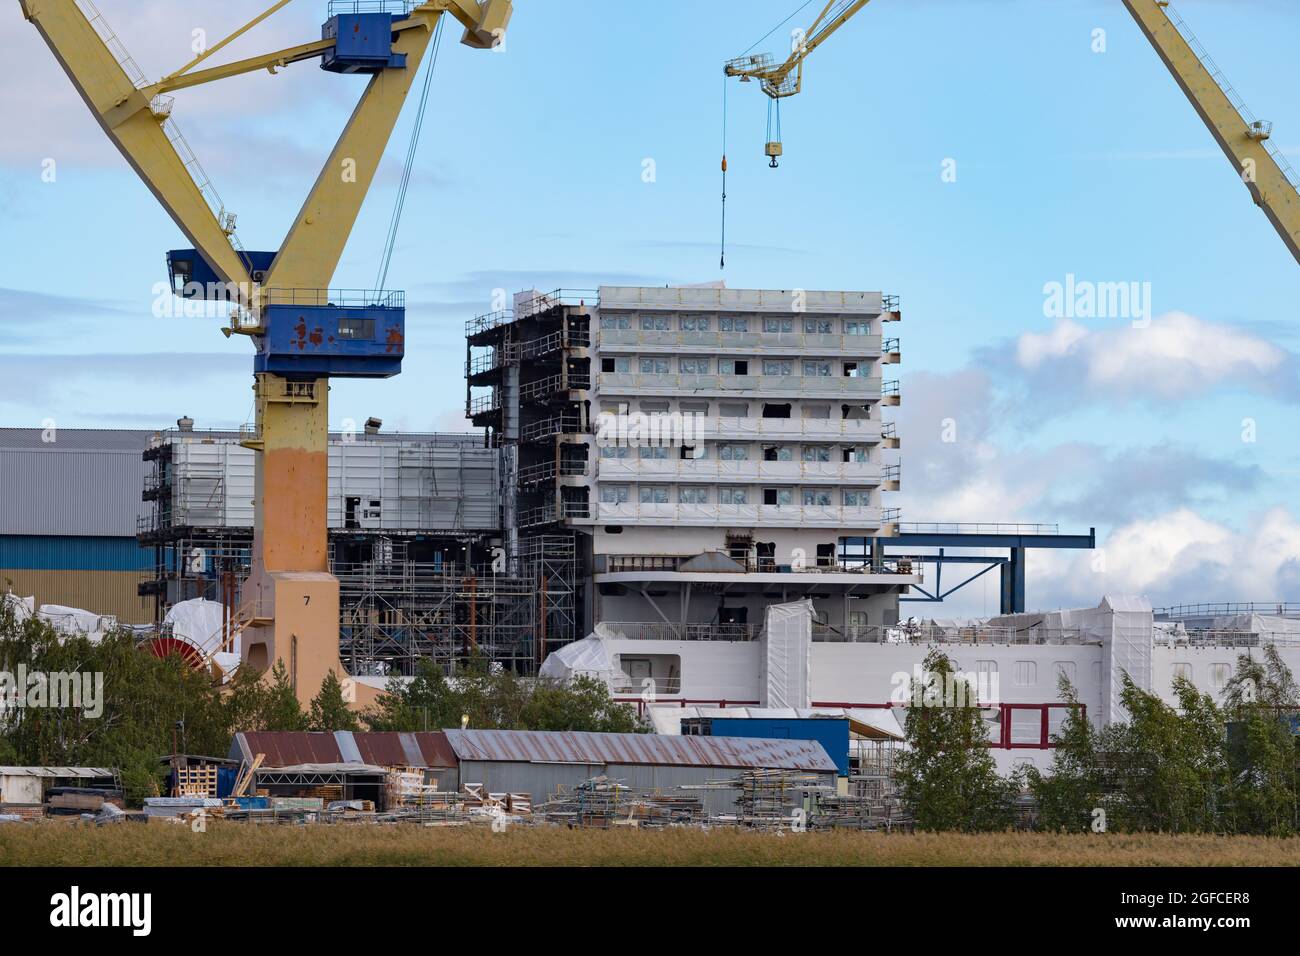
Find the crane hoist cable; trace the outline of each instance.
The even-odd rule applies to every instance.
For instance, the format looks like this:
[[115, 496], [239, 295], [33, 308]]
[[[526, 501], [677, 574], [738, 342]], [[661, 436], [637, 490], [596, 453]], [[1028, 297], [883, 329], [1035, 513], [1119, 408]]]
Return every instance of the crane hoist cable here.
[[723, 90], [722, 143], [723, 147], [721, 164], [722, 182], [722, 216], [720, 269], [725, 270], [726, 262], [726, 233], [727, 173], [728, 169], [727, 154], [728, 90], [729, 85], [724, 77]]
[[770, 30], [741, 54], [742, 57], [751, 52], [762, 43], [772, 36], [775, 32], [788, 23], [801, 13], [815, 1], [813, 0], [807, 0], [803, 4], [794, 11]]
[[[781, 99], [768, 99], [767, 138], [768, 143], [779, 143], [781, 139]], [[770, 157], [770, 167], [774, 169], [779, 168], [778, 157], [774, 152]]]
[[409, 145], [381, 260], [375, 290], [380, 292], [384, 289], [406, 201], [429, 99], [432, 80], [436, 69], [445, 18], [439, 18], [432, 41], [432, 52], [429, 67], [426, 73]]
[[[728, 101], [728, 84], [724, 78], [722, 128], [723, 152], [721, 165], [722, 179], [722, 213], [721, 256], [720, 269], [726, 269], [726, 214], [727, 192], [726, 188], [728, 167], [727, 151]], [[807, 0], [743, 52], [740, 56], [744, 57], [805, 10], [815, 0]], [[768, 140], [772, 141], [771, 133], [773, 122], [772, 107], [769, 103], [768, 127], [769, 133]], [[776, 126], [778, 139], [780, 134], [779, 101], [776, 105]], [[772, 158], [772, 166], [777, 166], [776, 157]]]

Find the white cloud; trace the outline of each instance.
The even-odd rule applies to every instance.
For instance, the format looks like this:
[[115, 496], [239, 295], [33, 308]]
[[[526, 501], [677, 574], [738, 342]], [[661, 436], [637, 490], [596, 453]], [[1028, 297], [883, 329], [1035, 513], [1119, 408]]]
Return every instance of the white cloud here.
[[1028, 368], [1036, 368], [1048, 359], [1060, 358], [1069, 354], [1082, 341], [1088, 338], [1089, 333], [1087, 329], [1071, 320], [1060, 320], [1051, 332], [1042, 334], [1028, 333], [1021, 336], [1017, 343], [1017, 358], [1021, 366]]
[[[23, 81], [0, 84], [0, 114], [8, 129], [22, 133], [0, 137], [0, 163], [40, 171], [40, 161], [48, 157], [64, 163], [121, 169], [120, 158], [35, 27], [24, 19], [19, 3], [0, 4], [0, 47], [6, 51], [8, 75]], [[154, 0], [98, 0], [96, 6], [148, 78], [155, 79], [192, 60], [193, 30], [203, 29], [211, 45], [266, 8], [265, 0], [236, 0], [198, 5]], [[248, 105], [255, 99], [259, 112], [268, 112], [301, 98], [311, 82], [301, 77], [314, 72], [306, 65], [275, 81], [263, 72], [177, 93], [176, 115], [190, 136], [210, 129], [213, 140], [226, 141], [248, 134]], [[286, 47], [319, 37], [320, 10], [289, 7], [216, 55], [205, 66]]]
[[1015, 341], [1013, 362], [995, 351], [989, 353], [991, 362], [1016, 375], [1029, 390], [1042, 396], [1047, 405], [1084, 394], [1102, 400], [1152, 399], [1177, 400], [1210, 392], [1217, 387], [1236, 387], [1295, 400], [1300, 395], [1295, 354], [1243, 328], [1209, 322], [1182, 312], [1169, 312], [1140, 327], [1129, 323], [1093, 329], [1065, 318], [1048, 333], [1025, 333]]
[[1156, 606], [1184, 603], [1255, 602], [1295, 599], [1294, 589], [1300, 579], [1300, 518], [1284, 507], [1276, 507], [1251, 516], [1241, 528], [1209, 520], [1184, 507], [1117, 527], [1099, 543], [1098, 553], [1035, 552], [1028, 571], [1037, 580], [1035, 606], [1050, 607], [1094, 603], [1104, 593], [1133, 593], [1147, 595]]

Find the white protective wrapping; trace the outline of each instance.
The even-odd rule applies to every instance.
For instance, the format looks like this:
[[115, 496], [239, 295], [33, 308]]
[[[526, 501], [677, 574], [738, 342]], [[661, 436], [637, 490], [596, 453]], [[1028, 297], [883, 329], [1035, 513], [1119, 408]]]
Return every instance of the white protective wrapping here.
[[83, 635], [93, 642], [98, 643], [107, 634], [117, 628], [117, 619], [109, 615], [101, 615], [86, 610], [56, 605], [42, 604], [35, 617], [51, 624], [58, 633], [66, 636]]
[[35, 614], [35, 597], [20, 598], [15, 594], [6, 592], [3, 596], [3, 604], [5, 608], [12, 609], [16, 622], [21, 623]]
[[606, 641], [608, 636], [605, 624], [599, 624], [594, 633], [586, 638], [564, 647], [548, 655], [539, 671], [539, 677], [565, 682], [580, 676], [590, 676], [612, 685], [620, 673], [612, 661]]
[[1102, 688], [1103, 700], [1102, 724], [1107, 724], [1128, 719], [1129, 715], [1120, 700], [1124, 676], [1126, 672], [1140, 690], [1150, 691], [1152, 683], [1153, 613], [1150, 601], [1140, 596], [1108, 597], [1104, 598], [1097, 611], [1103, 626], [1110, 633], [1103, 641], [1102, 673], [1109, 677], [1109, 686]]
[[179, 603], [170, 608], [164, 620], [164, 625], [170, 625], [174, 637], [195, 647], [206, 657], [219, 651], [223, 636], [224, 604], [200, 598]]
[[767, 609], [763, 640], [763, 668], [761, 684], [763, 706], [770, 708], [807, 708], [810, 703], [810, 664], [812, 625], [814, 610], [811, 599], [787, 604], [770, 605]]
[[1212, 628], [1216, 631], [1225, 631], [1242, 632], [1259, 636], [1271, 635], [1292, 638], [1300, 638], [1300, 619], [1254, 613], [1215, 617]]

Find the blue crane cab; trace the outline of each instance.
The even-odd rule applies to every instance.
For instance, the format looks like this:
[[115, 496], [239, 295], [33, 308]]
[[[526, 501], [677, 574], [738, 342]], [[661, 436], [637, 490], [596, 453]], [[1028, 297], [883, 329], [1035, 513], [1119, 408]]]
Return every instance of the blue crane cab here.
[[[393, 52], [393, 20], [406, 18], [404, 12], [395, 17], [394, 12], [361, 12], [369, 8], [405, 10], [403, 4], [344, 2], [330, 4], [331, 15], [322, 28], [322, 40], [336, 40], [335, 46], [324, 53], [320, 67], [326, 71], [345, 74], [374, 74], [390, 68], [405, 68], [407, 56]], [[348, 11], [351, 6], [351, 11], [334, 14], [336, 10]]]
[[302, 378], [389, 378], [400, 374], [405, 351], [405, 306], [403, 293], [349, 293], [302, 290], [268, 290], [263, 308], [264, 334], [254, 337], [257, 345], [255, 372]]
[[[405, 350], [405, 293], [323, 290], [262, 289], [264, 334], [253, 335], [257, 347], [255, 370], [289, 377], [388, 378], [400, 374]], [[169, 251], [168, 266], [174, 293], [182, 298], [234, 302], [249, 298], [252, 290], [231, 290], [195, 249]], [[256, 287], [265, 280], [277, 253], [271, 252], [241, 252]]]

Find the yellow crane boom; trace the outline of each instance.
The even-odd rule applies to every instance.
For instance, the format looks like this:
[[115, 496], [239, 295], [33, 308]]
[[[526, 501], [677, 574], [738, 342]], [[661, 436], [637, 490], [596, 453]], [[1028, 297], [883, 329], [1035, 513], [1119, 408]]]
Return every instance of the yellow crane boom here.
[[1161, 0], [1124, 0], [1124, 3], [1237, 172], [1294, 257], [1300, 261], [1300, 182], [1270, 141], [1271, 125], [1255, 119], [1174, 9]]
[[[1300, 263], [1300, 179], [1270, 140], [1271, 124], [1256, 120], [1178, 14], [1166, 0], [1122, 0], [1243, 181], [1257, 205], [1261, 207], [1296, 260]], [[779, 109], [779, 100], [801, 93], [804, 63], [811, 53], [868, 4], [869, 0], [830, 0], [809, 29], [795, 38], [792, 55], [779, 65], [769, 54], [752, 54], [729, 60], [724, 73], [743, 82], [758, 81], [769, 100], [769, 136], [764, 150], [774, 168], [783, 151], [779, 130], [779, 111], [774, 126], [772, 109]]]

